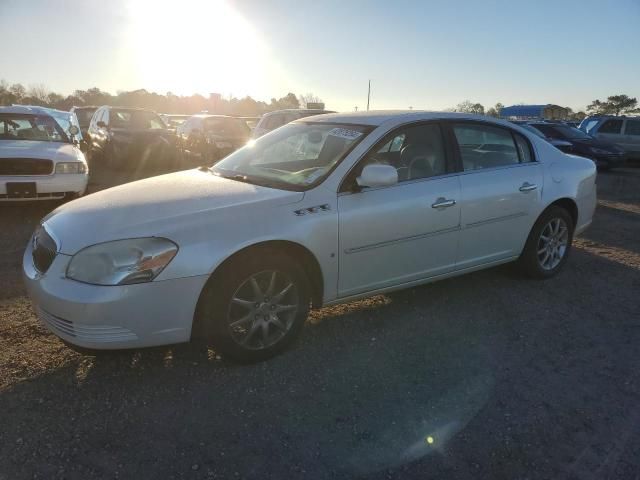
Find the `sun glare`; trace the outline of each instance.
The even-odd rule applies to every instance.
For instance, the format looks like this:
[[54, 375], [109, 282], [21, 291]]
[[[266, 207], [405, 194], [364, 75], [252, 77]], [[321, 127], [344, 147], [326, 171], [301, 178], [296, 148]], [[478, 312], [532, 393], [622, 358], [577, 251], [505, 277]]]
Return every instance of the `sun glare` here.
[[146, 0], [131, 0], [128, 6], [129, 28], [127, 38], [127, 54], [135, 72], [133, 77], [142, 87], [161, 93], [170, 91], [176, 94], [189, 95], [196, 92], [205, 95], [212, 92], [236, 96], [268, 94], [265, 89], [271, 82], [267, 77], [270, 68], [266, 46], [249, 23], [226, 2], [219, 0], [182, 0], [177, 4]]

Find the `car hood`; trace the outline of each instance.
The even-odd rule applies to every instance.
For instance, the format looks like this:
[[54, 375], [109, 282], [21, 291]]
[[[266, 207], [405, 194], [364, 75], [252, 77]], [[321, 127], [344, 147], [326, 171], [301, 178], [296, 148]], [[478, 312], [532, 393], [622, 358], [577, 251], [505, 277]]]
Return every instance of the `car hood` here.
[[570, 140], [574, 145], [578, 145], [586, 147], [592, 147], [610, 151], [613, 153], [618, 153], [622, 151], [619, 147], [611, 143], [602, 141], [597, 139], [572, 139]]
[[78, 160], [78, 148], [71, 144], [58, 142], [35, 141], [25, 140], [0, 140], [0, 158], [32, 158], [53, 160], [54, 162], [61, 161]]
[[178, 242], [194, 229], [222, 230], [243, 215], [247, 208], [257, 209], [298, 202], [304, 197], [304, 193], [268, 188], [219, 177], [206, 170], [195, 169], [146, 179], [97, 192], [64, 205], [55, 210], [44, 220], [48, 229], [57, 239], [60, 252], [70, 255], [90, 245], [118, 239], [154, 236], [164, 236]]

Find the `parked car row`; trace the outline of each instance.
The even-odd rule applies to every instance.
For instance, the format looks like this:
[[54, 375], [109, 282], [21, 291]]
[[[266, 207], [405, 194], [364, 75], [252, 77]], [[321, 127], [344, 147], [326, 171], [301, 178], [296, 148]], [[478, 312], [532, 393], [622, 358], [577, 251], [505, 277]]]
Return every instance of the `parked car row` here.
[[626, 153], [624, 149], [614, 144], [594, 137], [577, 128], [561, 123], [536, 121], [520, 124], [521, 128], [522, 127], [535, 132], [546, 139], [555, 146], [566, 153], [569, 153], [592, 159], [596, 164], [599, 169], [604, 170], [619, 167], [625, 163], [626, 157]]
[[579, 126], [580, 130], [602, 142], [613, 144], [624, 150], [627, 159], [640, 159], [640, 117], [612, 116], [592, 116], [584, 119]]

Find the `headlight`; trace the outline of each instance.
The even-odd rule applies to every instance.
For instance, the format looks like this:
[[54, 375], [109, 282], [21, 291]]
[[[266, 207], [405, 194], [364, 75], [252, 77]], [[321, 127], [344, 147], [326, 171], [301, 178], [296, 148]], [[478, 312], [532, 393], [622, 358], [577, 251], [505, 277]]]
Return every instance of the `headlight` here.
[[149, 282], [153, 280], [169, 263], [178, 251], [178, 246], [169, 240], [162, 238], [150, 237], [152, 238], [138, 238], [114, 241], [93, 245], [82, 250], [73, 256], [67, 268], [67, 277], [81, 282], [100, 285], [122, 285]]
[[61, 162], [56, 164], [55, 173], [58, 174], [82, 174], [86, 172], [86, 165], [81, 162]]

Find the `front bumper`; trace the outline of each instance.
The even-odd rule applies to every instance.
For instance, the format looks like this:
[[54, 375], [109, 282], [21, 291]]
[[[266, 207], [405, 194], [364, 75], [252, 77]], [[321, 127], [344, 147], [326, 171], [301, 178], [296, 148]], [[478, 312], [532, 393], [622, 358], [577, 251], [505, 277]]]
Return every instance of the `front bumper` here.
[[117, 349], [156, 346], [189, 341], [195, 309], [200, 293], [207, 280], [207, 276], [199, 276], [122, 286], [102, 286], [85, 284], [66, 278], [66, 269], [71, 257], [59, 253], [45, 274], [40, 274], [33, 265], [31, 242], [23, 256], [23, 277], [36, 313], [48, 329], [67, 342], [81, 347], [93, 349]]
[[[63, 198], [67, 194], [84, 194], [86, 190], [88, 182], [88, 173], [82, 174], [56, 174], [41, 176], [0, 176], [0, 201], [23, 201], [46, 200], [59, 198]], [[37, 196], [30, 198], [8, 198], [6, 186], [6, 183], [19, 183], [21, 182], [35, 183]]]

